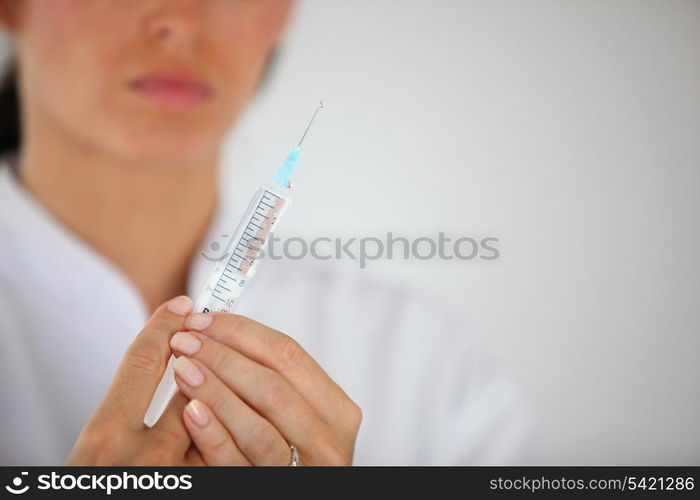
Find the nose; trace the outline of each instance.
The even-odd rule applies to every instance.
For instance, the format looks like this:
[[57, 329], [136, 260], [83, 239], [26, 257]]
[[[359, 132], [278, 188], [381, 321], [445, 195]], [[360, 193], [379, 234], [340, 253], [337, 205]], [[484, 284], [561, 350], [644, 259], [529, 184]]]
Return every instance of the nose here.
[[175, 47], [194, 42], [201, 37], [203, 30], [203, 22], [206, 0], [162, 0], [155, 5], [145, 20], [145, 29], [148, 36], [161, 45]]

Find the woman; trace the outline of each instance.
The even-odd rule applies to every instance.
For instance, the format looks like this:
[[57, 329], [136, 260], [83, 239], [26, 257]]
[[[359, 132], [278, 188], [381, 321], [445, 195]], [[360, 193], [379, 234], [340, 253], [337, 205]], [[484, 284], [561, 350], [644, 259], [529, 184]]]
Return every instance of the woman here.
[[[155, 0], [132, 2], [105, 0], [2, 0], [0, 14], [5, 27], [15, 39], [21, 118], [21, 142], [7, 142], [0, 177], [0, 329], [5, 347], [0, 355], [0, 388], [4, 403], [0, 459], [1, 464], [198, 464], [279, 465], [297, 461], [304, 465], [364, 463], [497, 463], [508, 459], [520, 423], [509, 382], [484, 365], [473, 340], [443, 308], [404, 291], [344, 275], [282, 262], [267, 262], [247, 291], [236, 314], [191, 314], [191, 297], [200, 287], [211, 263], [196, 256], [206, 241], [230, 227], [230, 215], [217, 196], [219, 154], [224, 136], [253, 96], [293, 7], [289, 0]], [[180, 390], [157, 424], [147, 429], [141, 421], [170, 353], [177, 355], [176, 378]]]

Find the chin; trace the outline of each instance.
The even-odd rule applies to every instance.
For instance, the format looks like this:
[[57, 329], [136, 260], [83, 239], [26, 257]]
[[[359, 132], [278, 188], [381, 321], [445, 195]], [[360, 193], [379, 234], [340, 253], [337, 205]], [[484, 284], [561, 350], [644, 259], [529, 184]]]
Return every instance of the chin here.
[[135, 163], [147, 163], [155, 166], [178, 167], [196, 166], [212, 160], [218, 154], [225, 132], [204, 127], [168, 127], [164, 126], [139, 128], [129, 127], [122, 130], [130, 130], [125, 134], [119, 134], [119, 138], [111, 149]]
[[196, 140], [184, 140], [174, 141], [170, 138], [163, 138], [150, 136], [134, 141], [117, 141], [104, 145], [115, 157], [122, 158], [126, 163], [143, 164], [148, 167], [159, 168], [182, 168], [195, 167], [211, 161], [217, 156], [218, 145], [210, 141], [204, 142]]
[[199, 145], [189, 145], [181, 143], [176, 145], [166, 142], [161, 144], [156, 141], [140, 145], [131, 148], [130, 155], [135, 162], [140, 163], [146, 163], [155, 167], [178, 168], [191, 168], [200, 166], [212, 160], [216, 155], [216, 148], [208, 147], [203, 147]]
[[136, 163], [145, 162], [163, 166], [196, 165], [210, 161], [216, 156], [236, 114], [219, 103], [215, 106], [207, 106], [190, 110], [170, 110], [141, 103], [127, 102], [120, 106], [105, 106], [105, 111], [100, 117], [101, 127], [92, 127], [100, 137], [93, 137], [98, 142], [107, 143], [108, 148], [114, 153]]

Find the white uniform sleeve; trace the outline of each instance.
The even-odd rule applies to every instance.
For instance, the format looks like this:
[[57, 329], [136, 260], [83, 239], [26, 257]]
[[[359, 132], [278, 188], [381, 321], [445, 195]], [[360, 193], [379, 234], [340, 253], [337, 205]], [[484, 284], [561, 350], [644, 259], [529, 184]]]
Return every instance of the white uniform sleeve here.
[[[457, 465], [461, 464], [500, 465], [520, 462], [527, 418], [524, 402], [519, 389], [506, 367], [499, 363], [497, 355], [479, 335], [472, 331], [464, 315], [452, 310], [441, 301], [421, 294], [405, 293], [395, 316], [396, 344], [403, 344], [401, 351], [414, 360], [413, 375], [404, 379], [406, 383], [413, 384], [413, 411], [417, 421], [415, 428], [416, 448], [410, 462], [427, 465]], [[408, 373], [410, 366], [402, 363], [403, 373]]]
[[391, 465], [510, 464], [519, 462], [527, 416], [520, 392], [505, 366], [498, 363], [498, 356], [469, 324], [466, 315], [453, 310], [442, 301], [410, 286], [354, 275], [328, 285], [329, 293], [317, 299], [321, 304], [326, 298], [328, 325], [321, 328], [325, 335], [335, 332], [326, 342], [327, 349], [319, 349], [320, 359], [336, 379], [360, 405], [364, 415], [356, 450], [356, 463], [362, 465]]
[[434, 378], [435, 390], [435, 417], [439, 423], [433, 427], [435, 434], [432, 440], [426, 443], [428, 447], [425, 459], [425, 464], [464, 464], [497, 465], [515, 464], [521, 461], [528, 417], [525, 404], [519, 388], [505, 366], [500, 363], [497, 355], [480, 338], [469, 331], [468, 323], [457, 315], [443, 309], [440, 317], [434, 316], [437, 327], [455, 337], [452, 349], [446, 349], [443, 364], [438, 361]]

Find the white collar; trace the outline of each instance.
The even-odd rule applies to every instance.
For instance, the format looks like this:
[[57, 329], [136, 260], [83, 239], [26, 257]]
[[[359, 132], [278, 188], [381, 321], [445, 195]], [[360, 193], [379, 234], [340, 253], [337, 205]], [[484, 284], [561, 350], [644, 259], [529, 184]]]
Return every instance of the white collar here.
[[[94, 293], [114, 294], [119, 293], [131, 298], [145, 321], [150, 315], [148, 307], [137, 288], [123, 272], [104, 256], [85, 242], [26, 190], [16, 175], [18, 166], [16, 153], [6, 153], [0, 160], [0, 255], [5, 259], [21, 256], [17, 263], [33, 263], [32, 269], [27, 269], [27, 281], [38, 274], [42, 275], [41, 284], [49, 289], [38, 290], [41, 296], [50, 297], [54, 300], [65, 300], [67, 308], [79, 306], [71, 301], [70, 286], [95, 286]], [[195, 300], [213, 264], [201, 256], [201, 252], [206, 252], [211, 242], [220, 240], [221, 234], [231, 229], [231, 217], [228, 210], [220, 205], [197, 250], [190, 261], [187, 280], [187, 294]], [[85, 268], [96, 274], [89, 284], [82, 280], [76, 280], [74, 273], [81, 273]], [[84, 292], [75, 294], [75, 298], [84, 297]]]

